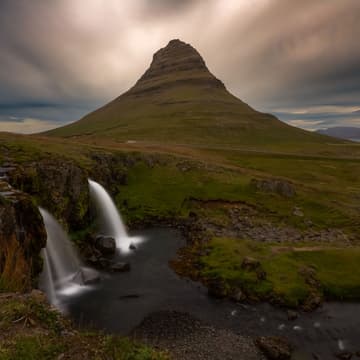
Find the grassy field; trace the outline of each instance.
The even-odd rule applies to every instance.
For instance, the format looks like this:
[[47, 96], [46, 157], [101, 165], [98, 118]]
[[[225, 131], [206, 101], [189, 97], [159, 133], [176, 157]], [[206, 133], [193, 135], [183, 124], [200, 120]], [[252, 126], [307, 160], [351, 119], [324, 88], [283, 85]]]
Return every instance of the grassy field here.
[[[202, 269], [202, 275], [206, 280], [216, 279], [223, 281], [230, 291], [234, 288], [240, 288], [246, 293], [257, 296], [261, 299], [275, 297], [288, 306], [298, 306], [304, 303], [311, 292], [315, 290], [321, 296], [329, 299], [346, 300], [360, 299], [360, 275], [355, 270], [360, 260], [360, 247], [342, 248], [320, 244], [300, 244], [295, 246], [291, 244], [267, 244], [255, 243], [248, 240], [225, 238], [214, 238], [208, 245], [209, 254], [201, 257]], [[259, 279], [255, 270], [251, 271], [242, 267], [242, 262], [247, 256], [260, 261], [262, 270], [266, 273], [266, 279]], [[309, 272], [313, 281], [309, 281]]]
[[[320, 294], [328, 298], [347, 299], [359, 298], [360, 279], [356, 275], [358, 256], [360, 213], [359, 201], [360, 197], [360, 145], [355, 144], [333, 145], [317, 145], [312, 154], [285, 153], [286, 147], [280, 152], [270, 153], [264, 150], [254, 151], [213, 147], [171, 146], [158, 143], [127, 144], [97, 139], [95, 143], [76, 143], [74, 139], [70, 140], [54, 138], [17, 136], [2, 134], [0, 138], [1, 155], [0, 161], [11, 159], [19, 163], [25, 163], [50, 157], [70, 159], [88, 171], [97, 166], [91, 155], [98, 152], [115, 156], [131, 153], [136, 161], [126, 169], [126, 184], [116, 186], [116, 190], [113, 194], [117, 205], [128, 224], [145, 223], [150, 218], [186, 220], [191, 212], [195, 212], [210, 223], [216, 224], [225, 229], [229, 223], [229, 213], [218, 207], [203, 207], [202, 201], [223, 201], [229, 209], [239, 203], [255, 208], [254, 223], [265, 222], [276, 228], [290, 227], [302, 232], [307, 230], [311, 221], [311, 231], [332, 229], [339, 230], [353, 239], [349, 242], [332, 244], [321, 243], [321, 250], [272, 252], [280, 244], [272, 243], [266, 245], [243, 238], [223, 238], [213, 240], [208, 249], [208, 256], [197, 260], [203, 265], [203, 277], [219, 276], [231, 285], [233, 281], [243, 282], [244, 288], [253, 289], [254, 293], [273, 294], [284, 298], [287, 303], [293, 305], [302, 302], [310, 289], [298, 271], [303, 266], [313, 266], [316, 270], [316, 278], [321, 284]], [[252, 185], [252, 179], [278, 179], [290, 183], [297, 193], [291, 197], [285, 197], [278, 193], [262, 191]], [[239, 262], [245, 254], [261, 258], [267, 277], [266, 281], [254, 282], [253, 274], [244, 274], [239, 267]], [[296, 247], [307, 246], [311, 248], [320, 245], [305, 237]], [[303, 216], [294, 216], [294, 208], [300, 208]], [[149, 154], [153, 160], [151, 164], [145, 159]], [[210, 233], [206, 238], [215, 236]], [[304, 152], [311, 152], [309, 148]]]

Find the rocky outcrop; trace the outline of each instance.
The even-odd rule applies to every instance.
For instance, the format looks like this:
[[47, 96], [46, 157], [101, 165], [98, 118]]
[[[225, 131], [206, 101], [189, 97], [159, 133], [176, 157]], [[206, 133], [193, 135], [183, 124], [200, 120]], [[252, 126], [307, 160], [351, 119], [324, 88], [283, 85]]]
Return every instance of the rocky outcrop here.
[[22, 192], [14, 190], [8, 183], [0, 180], [0, 290], [23, 291], [30, 289], [42, 269], [42, 261], [40, 257], [40, 250], [45, 246], [46, 240], [46, 234], [42, 218], [36, 206], [34, 205], [30, 196]]
[[116, 247], [115, 239], [111, 237], [102, 235], [98, 235], [95, 239], [95, 248], [100, 251], [103, 255], [112, 255], [115, 253]]
[[89, 192], [87, 180], [87, 172], [70, 160], [50, 158], [39, 161], [27, 163], [17, 167], [10, 175], [10, 183], [15, 187], [33, 196], [39, 205], [44, 207], [65, 225], [72, 229], [79, 229], [83, 228], [88, 220], [87, 218], [89, 211]]
[[169, 41], [167, 46], [161, 49], [154, 54], [152, 62], [149, 68], [138, 81], [134, 87], [126, 94], [131, 95], [137, 95], [149, 92], [154, 92], [182, 84], [212, 88], [219, 88], [225, 90], [224, 84], [213, 75], [209, 71], [203, 59], [197, 50], [189, 44], [183, 42], [177, 39]]

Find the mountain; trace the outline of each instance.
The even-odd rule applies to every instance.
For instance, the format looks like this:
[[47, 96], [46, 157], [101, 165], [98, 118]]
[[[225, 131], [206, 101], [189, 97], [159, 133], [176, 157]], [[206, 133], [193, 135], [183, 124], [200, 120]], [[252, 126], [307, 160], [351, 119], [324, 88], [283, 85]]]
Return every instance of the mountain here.
[[331, 127], [333, 128], [321, 129], [317, 131], [317, 132], [321, 134], [330, 136], [342, 139], [354, 140], [355, 141], [360, 141], [360, 128], [358, 127]]
[[72, 124], [44, 133], [52, 136], [94, 138], [107, 138], [118, 141], [145, 141], [167, 143], [248, 145], [273, 143], [312, 142], [326, 142], [327, 138], [285, 124], [272, 115], [259, 112], [231, 94], [220, 80], [210, 72], [198, 51], [190, 45], [177, 39], [169, 41], [168, 45], [155, 53], [151, 65], [131, 89], [109, 103]]

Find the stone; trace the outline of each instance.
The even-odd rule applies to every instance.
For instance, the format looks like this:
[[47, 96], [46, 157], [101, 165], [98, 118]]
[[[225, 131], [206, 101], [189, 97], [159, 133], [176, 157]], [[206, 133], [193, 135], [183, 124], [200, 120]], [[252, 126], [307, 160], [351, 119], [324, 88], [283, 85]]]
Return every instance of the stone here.
[[99, 235], [95, 238], [95, 246], [102, 254], [107, 255], [112, 255], [115, 253], [116, 249], [116, 244], [115, 239], [109, 236]]
[[292, 321], [297, 319], [298, 318], [298, 314], [297, 312], [292, 310], [288, 310], [287, 313], [288, 320]]
[[286, 360], [291, 358], [292, 348], [287, 339], [282, 337], [272, 336], [266, 336], [268, 337], [263, 336], [256, 339], [255, 342], [259, 348], [269, 360]]
[[250, 257], [245, 257], [242, 262], [241, 267], [242, 269], [250, 271], [253, 271], [261, 267], [260, 261], [257, 260], [257, 259]]
[[347, 351], [342, 351], [335, 354], [335, 355], [338, 359], [343, 360], [350, 360], [352, 358], [353, 354], [351, 352]]
[[72, 280], [76, 283], [80, 285], [89, 285], [97, 283], [100, 281], [100, 277], [98, 272], [92, 269], [88, 268], [82, 268], [75, 274]]
[[99, 273], [95, 270], [90, 268], [82, 268], [81, 270], [83, 278], [83, 282], [85, 285], [89, 285], [97, 283], [100, 281], [100, 277]]
[[246, 296], [245, 295], [242, 291], [241, 289], [236, 289], [233, 293], [231, 297], [231, 299], [237, 302], [241, 302], [241, 301], [245, 300]]
[[295, 216], [300, 217], [304, 217], [304, 214], [302, 210], [300, 209], [302, 208], [300, 208], [296, 206], [297, 207], [294, 207], [292, 214]]
[[119, 262], [115, 263], [110, 266], [110, 270], [116, 272], [126, 272], [130, 271], [131, 267], [129, 263], [125, 262]]

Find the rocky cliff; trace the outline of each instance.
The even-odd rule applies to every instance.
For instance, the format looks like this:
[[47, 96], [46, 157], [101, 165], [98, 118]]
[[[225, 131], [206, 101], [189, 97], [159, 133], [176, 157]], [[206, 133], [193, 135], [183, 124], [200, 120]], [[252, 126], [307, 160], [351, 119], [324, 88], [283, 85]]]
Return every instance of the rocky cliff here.
[[37, 208], [34, 204], [30, 196], [22, 192], [14, 190], [6, 181], [0, 180], [0, 291], [25, 291], [31, 288], [42, 268], [42, 261], [40, 257], [40, 249], [45, 246], [46, 240], [46, 234], [42, 218]]

